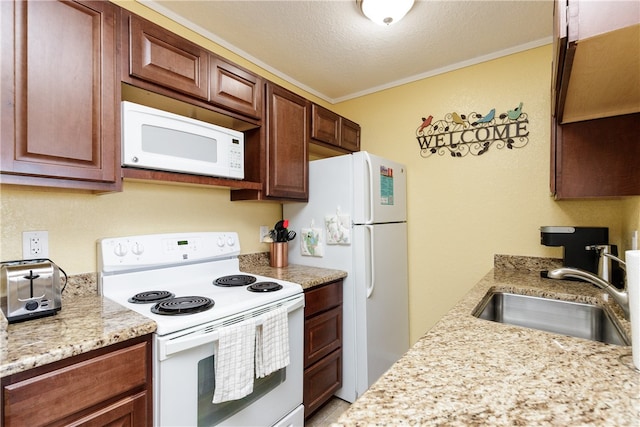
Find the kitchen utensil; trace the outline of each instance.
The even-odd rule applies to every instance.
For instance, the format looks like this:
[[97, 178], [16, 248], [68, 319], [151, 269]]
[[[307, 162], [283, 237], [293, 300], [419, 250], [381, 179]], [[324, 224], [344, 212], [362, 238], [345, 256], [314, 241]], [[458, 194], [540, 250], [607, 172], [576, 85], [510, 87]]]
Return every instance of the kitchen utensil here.
[[295, 231], [290, 231], [287, 229], [289, 220], [280, 220], [275, 224], [274, 229], [270, 230], [269, 235], [274, 242], [287, 242], [294, 239], [296, 235]]
[[[34, 259], [32, 260], [21, 260], [4, 262], [0, 263], [0, 292], [2, 296], [0, 305], [9, 323], [17, 322], [56, 314], [61, 308], [61, 294], [67, 282], [67, 274], [50, 259]], [[61, 286], [60, 273], [64, 274], [65, 280]]]

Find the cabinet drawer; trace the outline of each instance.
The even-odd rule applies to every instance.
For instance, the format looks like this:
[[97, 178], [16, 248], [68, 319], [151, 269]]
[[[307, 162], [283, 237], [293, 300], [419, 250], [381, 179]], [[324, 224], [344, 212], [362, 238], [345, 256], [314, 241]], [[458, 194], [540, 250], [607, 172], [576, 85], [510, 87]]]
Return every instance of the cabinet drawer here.
[[30, 426], [45, 425], [83, 410], [138, 387], [145, 387], [147, 380], [147, 343], [145, 342], [115, 351], [8, 385], [3, 388], [4, 406], [4, 420], [7, 425], [23, 425]]
[[333, 351], [341, 347], [342, 337], [342, 306], [341, 305], [332, 309], [310, 319], [305, 322], [304, 333], [304, 344], [305, 348], [304, 355], [305, 355], [304, 366], [307, 367]]
[[342, 304], [343, 293], [342, 288], [342, 279], [310, 290], [305, 293], [305, 317], [307, 318], [321, 312], [336, 306]]
[[331, 397], [342, 385], [342, 351], [340, 348], [319, 362], [306, 369], [304, 375], [304, 388], [303, 401], [305, 409], [305, 418], [309, 416]]
[[179, 37], [152, 23], [132, 15], [129, 22], [130, 74], [135, 77], [206, 100], [208, 96], [208, 77], [209, 55], [207, 51], [197, 45]]

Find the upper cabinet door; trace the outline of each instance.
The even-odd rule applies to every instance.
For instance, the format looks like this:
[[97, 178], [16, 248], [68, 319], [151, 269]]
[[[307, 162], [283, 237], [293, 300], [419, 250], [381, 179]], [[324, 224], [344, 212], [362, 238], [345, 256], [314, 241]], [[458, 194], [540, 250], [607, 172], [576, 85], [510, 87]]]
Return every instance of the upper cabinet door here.
[[283, 88], [271, 83], [267, 83], [267, 136], [266, 140], [267, 162], [266, 197], [306, 201], [308, 197], [308, 173], [309, 113], [310, 105], [309, 101]]
[[360, 125], [347, 119], [343, 117], [341, 119], [341, 137], [340, 146], [345, 149], [349, 151], [360, 151]]
[[330, 148], [339, 148], [346, 152], [360, 151], [360, 126], [356, 123], [349, 120], [327, 109], [316, 104], [312, 104], [311, 109], [311, 136], [312, 142], [322, 145], [330, 146]]
[[134, 15], [129, 15], [129, 40], [130, 58], [129, 71], [131, 76], [157, 84], [204, 100], [208, 100], [208, 77], [209, 53], [201, 47], [166, 30], [161, 27]]
[[107, 190], [119, 189], [120, 179], [119, 173], [120, 119], [119, 109], [120, 87], [118, 64], [116, 53], [118, 44], [116, 28], [117, 8], [109, 2], [95, 1], [24, 1], [4, 2], [0, 4], [2, 56], [0, 91], [2, 124], [0, 129], [2, 154], [0, 162], [3, 182]]
[[312, 135], [312, 139], [336, 146], [340, 146], [340, 116], [333, 112], [316, 104], [312, 104], [312, 124], [311, 129]]
[[261, 78], [256, 75], [211, 54], [210, 81], [210, 100], [211, 102], [251, 117], [259, 119], [262, 117], [263, 95], [263, 82]]

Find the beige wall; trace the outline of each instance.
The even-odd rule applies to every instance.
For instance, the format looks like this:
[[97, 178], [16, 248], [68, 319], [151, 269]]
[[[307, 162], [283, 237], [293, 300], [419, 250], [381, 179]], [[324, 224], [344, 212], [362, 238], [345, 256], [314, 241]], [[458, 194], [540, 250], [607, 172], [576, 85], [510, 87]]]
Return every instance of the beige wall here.
[[[363, 149], [406, 163], [409, 174], [409, 245], [411, 338], [415, 340], [429, 328], [480, 278], [491, 269], [494, 253], [560, 257], [560, 249], [540, 246], [538, 228], [542, 225], [588, 225], [609, 226], [613, 242], [628, 248], [630, 231], [640, 228], [640, 197], [619, 200], [555, 202], [549, 195], [549, 99], [551, 47], [547, 46], [431, 78], [336, 105], [333, 109], [361, 124]], [[243, 253], [267, 251], [267, 246], [258, 242], [258, 225], [272, 225], [281, 215], [281, 204], [229, 201], [229, 190], [133, 182], [126, 181], [123, 193], [96, 195], [84, 192], [0, 185], [0, 260], [21, 258], [21, 232], [27, 230], [49, 230], [50, 256], [71, 274], [95, 271], [95, 242], [99, 237], [141, 233], [206, 230], [239, 230]], [[425, 159], [420, 157], [415, 135], [421, 117], [429, 115], [440, 118], [453, 111], [485, 113], [495, 107], [499, 112], [513, 107], [521, 101], [529, 117], [530, 143], [524, 148], [511, 150], [491, 148], [484, 156], [457, 159], [437, 156]], [[136, 3], [118, 0], [117, 3], [321, 104], [327, 104]]]
[[[362, 125], [362, 149], [406, 163], [408, 170], [410, 312], [412, 340], [416, 340], [440, 318], [461, 296], [492, 268], [493, 254], [504, 254], [561, 257], [561, 248], [547, 248], [539, 244], [539, 227], [545, 225], [609, 226], [612, 242], [623, 246], [630, 243], [630, 231], [638, 228], [640, 199], [589, 201], [555, 201], [549, 196], [550, 98], [551, 46], [545, 46], [342, 103], [335, 107], [337, 111]], [[452, 112], [485, 114], [494, 106], [498, 114], [516, 106], [522, 101], [529, 120], [530, 139], [527, 147], [511, 150], [492, 147], [485, 155], [456, 158], [445, 156], [421, 157], [415, 135], [422, 118], [432, 114], [437, 120]]]
[[69, 274], [96, 272], [96, 240], [105, 237], [152, 233], [203, 231], [238, 231], [242, 253], [248, 253], [268, 251], [268, 245], [259, 242], [259, 225], [272, 225], [281, 218], [281, 205], [276, 203], [229, 202], [229, 189], [167, 185], [125, 181], [124, 192], [96, 195], [81, 191], [69, 191], [53, 189], [1, 185], [0, 221], [0, 260], [22, 259], [22, 231], [45, 230], [49, 232], [49, 256]]

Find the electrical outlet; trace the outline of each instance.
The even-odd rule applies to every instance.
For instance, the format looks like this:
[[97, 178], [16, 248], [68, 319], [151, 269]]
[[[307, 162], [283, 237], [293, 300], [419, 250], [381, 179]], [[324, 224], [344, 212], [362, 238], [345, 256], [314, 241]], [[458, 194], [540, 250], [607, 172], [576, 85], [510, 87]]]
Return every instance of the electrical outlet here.
[[269, 236], [269, 227], [267, 226], [260, 226], [260, 229], [259, 242], [270, 242], [271, 240]]
[[23, 259], [49, 258], [48, 241], [48, 231], [25, 231], [23, 234]]

